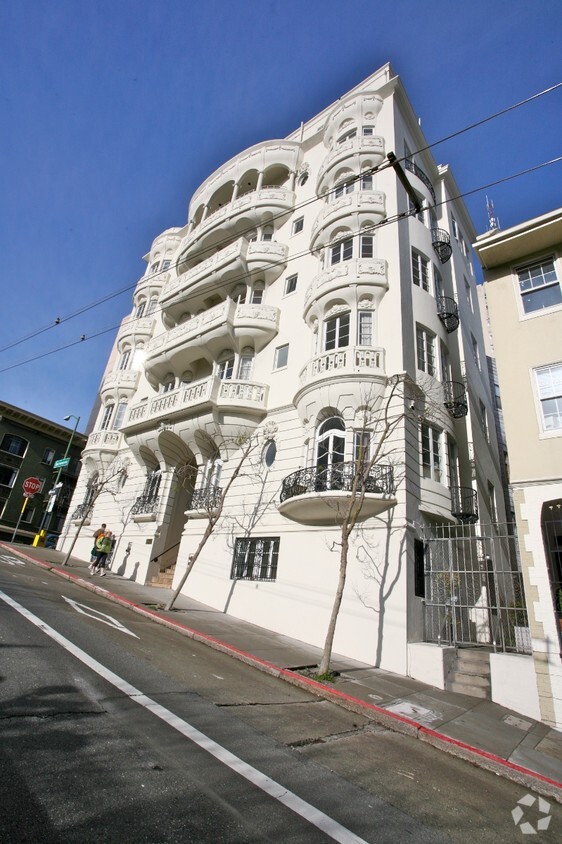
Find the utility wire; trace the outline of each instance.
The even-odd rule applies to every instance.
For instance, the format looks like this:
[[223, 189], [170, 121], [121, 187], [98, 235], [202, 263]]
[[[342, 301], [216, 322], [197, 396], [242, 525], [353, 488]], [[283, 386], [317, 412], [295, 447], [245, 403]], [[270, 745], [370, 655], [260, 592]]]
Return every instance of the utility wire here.
[[[401, 162], [407, 158], [430, 150], [434, 147], [446, 142], [534, 101], [562, 87], [562, 81], [503, 109], [502, 109], [415, 151], [409, 156], [404, 155], [396, 161]], [[131, 290], [135, 289], [140, 281], [136, 281], [72, 312], [63, 317], [57, 317], [54, 321], [19, 339], [0, 348], [0, 353], [9, 350], [54, 328]], [[350, 184], [359, 181], [367, 175], [372, 175], [391, 166], [386, 160], [383, 164], [364, 171], [356, 177], [345, 180]], [[324, 195], [312, 197], [294, 206], [292, 213], [324, 199]], [[216, 252], [218, 247], [228, 244], [232, 238], [226, 237], [203, 250], [203, 254], [211, 249]], [[269, 222], [273, 222], [287, 215], [288, 211], [282, 211], [272, 217]], [[239, 237], [255, 230], [255, 225], [248, 229], [237, 233]], [[161, 270], [149, 276], [152, 280], [169, 270]], [[498, 184], [516, 178], [517, 174], [501, 180], [490, 185]], [[485, 188], [478, 188], [473, 191], [462, 194], [458, 197], [466, 196]], [[540, 165], [535, 168], [531, 168], [522, 174], [538, 169], [546, 165]], [[443, 201], [436, 205], [444, 205]]]
[[[437, 205], [444, 205], [465, 197], [488, 189], [499, 184], [504, 183], [562, 161], [562, 155], [558, 157], [486, 184], [462, 193], [441, 202]], [[44, 353], [42, 353], [4, 368], [0, 369], [0, 373], [8, 371], [52, 355], [117, 329], [121, 326], [121, 322], [87, 336], [83, 334], [80, 339]], [[415, 214], [415, 209], [386, 219], [375, 225], [350, 236], [354, 238], [379, 229], [384, 226], [398, 222]], [[289, 257], [286, 263], [312, 253], [310, 249]], [[246, 272], [238, 278], [230, 279], [230, 284], [247, 277]], [[276, 262], [268, 266], [274, 268]], [[163, 312], [164, 308], [160, 308], [158, 312]]]

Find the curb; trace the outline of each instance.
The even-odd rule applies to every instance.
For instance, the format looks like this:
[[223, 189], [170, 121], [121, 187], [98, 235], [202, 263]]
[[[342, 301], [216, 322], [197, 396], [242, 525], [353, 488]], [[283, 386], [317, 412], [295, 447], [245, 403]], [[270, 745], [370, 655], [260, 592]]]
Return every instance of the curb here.
[[93, 592], [136, 613], [191, 639], [232, 657], [246, 664], [353, 712], [364, 716], [388, 729], [423, 741], [438, 749], [527, 787], [542, 795], [554, 798], [557, 802], [562, 803], [562, 783], [551, 778], [424, 726], [413, 720], [329, 687], [317, 681], [276, 665], [246, 652], [234, 646], [159, 614], [77, 575], [60, 568], [56, 564], [43, 562], [0, 542], [1, 547], [40, 567]]

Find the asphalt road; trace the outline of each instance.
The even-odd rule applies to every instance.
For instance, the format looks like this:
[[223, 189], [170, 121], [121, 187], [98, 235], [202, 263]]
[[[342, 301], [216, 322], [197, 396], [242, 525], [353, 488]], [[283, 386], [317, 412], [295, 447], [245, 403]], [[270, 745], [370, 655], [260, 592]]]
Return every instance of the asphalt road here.
[[[1, 558], [0, 563], [0, 842], [11, 842], [330, 842], [503, 842], [529, 839], [514, 822], [511, 813], [526, 790], [412, 739], [391, 732], [173, 632], [39, 569]], [[550, 815], [549, 827], [532, 838], [539, 842], [559, 842], [562, 837], [562, 807], [550, 801], [547, 813], [535, 800], [521, 819], [534, 824]]]

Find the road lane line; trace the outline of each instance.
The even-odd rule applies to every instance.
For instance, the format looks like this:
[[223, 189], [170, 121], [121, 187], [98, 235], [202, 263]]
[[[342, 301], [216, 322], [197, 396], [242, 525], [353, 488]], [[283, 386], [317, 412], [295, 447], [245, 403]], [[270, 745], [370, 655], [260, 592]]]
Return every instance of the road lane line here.
[[138, 639], [139, 637], [123, 625], [115, 618], [107, 614], [97, 610], [85, 604], [80, 603], [63, 595], [60, 596], [78, 613], [109, 626], [121, 632], [134, 637]]
[[359, 837], [333, 819], [255, 768], [242, 760], [179, 717], [147, 696], [89, 655], [45, 622], [0, 590], [0, 599], [41, 630], [89, 668], [132, 700], [163, 721], [232, 770], [319, 829], [329, 837], [341, 844], [368, 844], [365, 840]]

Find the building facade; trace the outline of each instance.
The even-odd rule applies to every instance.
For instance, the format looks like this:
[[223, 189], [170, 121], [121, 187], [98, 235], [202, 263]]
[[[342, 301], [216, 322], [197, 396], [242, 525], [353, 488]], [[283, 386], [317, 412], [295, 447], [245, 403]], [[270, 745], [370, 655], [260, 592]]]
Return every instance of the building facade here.
[[[500, 467], [492, 420], [492, 405], [469, 245], [476, 236], [449, 167], [435, 164], [400, 80], [387, 65], [286, 138], [260, 143], [235, 156], [207, 178], [190, 200], [187, 224], [159, 234], [146, 257], [147, 267], [134, 292], [132, 313], [124, 319], [101, 388], [99, 417], [83, 453], [84, 468], [74, 502], [68, 542], [84, 517], [94, 526], [103, 521], [118, 535], [114, 569], [143, 582], [167, 569], [177, 585], [208, 524], [208, 515], [238, 468], [236, 479], [223, 502], [222, 516], [185, 584], [185, 592], [199, 601], [269, 629], [322, 646], [338, 580], [342, 520], [362, 466], [359, 527], [351, 536], [346, 586], [336, 629], [334, 651], [401, 673], [417, 673], [411, 644], [424, 642], [424, 562], [419, 545], [432, 526], [493, 522], [502, 508]], [[86, 530], [75, 547], [87, 558], [91, 538]], [[97, 482], [114, 477], [105, 490], [90, 507]], [[240, 455], [251, 441], [255, 446], [241, 467]], [[400, 167], [390, 166], [391, 151]]]
[[[30, 544], [44, 522], [45, 514], [49, 501], [49, 492], [57, 481], [62, 484], [49, 515], [49, 531], [58, 535], [62, 530], [80, 470], [80, 454], [87, 441], [85, 436], [63, 426], [22, 409], [2, 402], [0, 406], [0, 538], [5, 541], [13, 541]], [[37, 478], [41, 484], [40, 490], [28, 502], [22, 514], [22, 508], [25, 500], [22, 485], [25, 480], [31, 477]], [[66, 454], [70, 442], [69, 463], [60, 471], [53, 465]]]
[[541, 719], [555, 726], [562, 728], [562, 338], [562, 208], [503, 231], [493, 231], [479, 237], [475, 247], [484, 269], [485, 291], [496, 361], [509, 458], [510, 473], [533, 648], [533, 657]]

